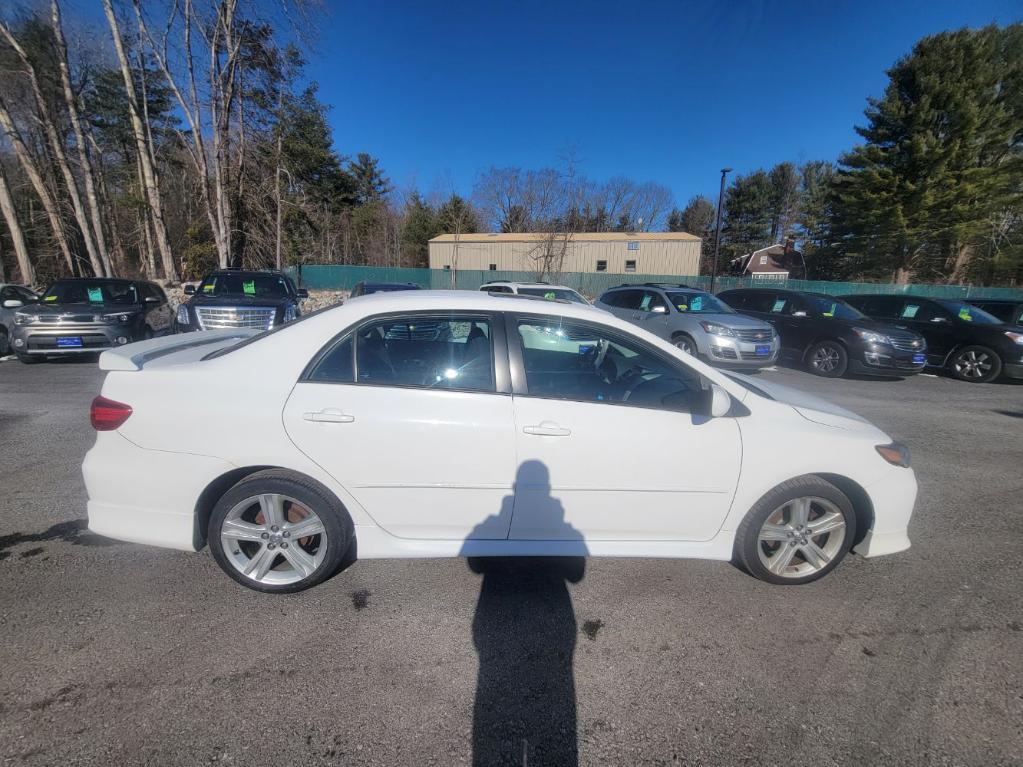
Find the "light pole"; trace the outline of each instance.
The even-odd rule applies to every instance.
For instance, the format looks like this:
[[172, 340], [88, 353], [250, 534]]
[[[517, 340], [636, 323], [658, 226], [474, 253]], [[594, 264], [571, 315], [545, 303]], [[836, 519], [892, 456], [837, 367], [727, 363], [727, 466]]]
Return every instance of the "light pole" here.
[[716, 220], [716, 231], [714, 253], [712, 269], [712, 277], [709, 291], [713, 294], [717, 275], [721, 228], [722, 212], [726, 180], [727, 173], [731, 172], [733, 168], [727, 167], [721, 170], [721, 178]]

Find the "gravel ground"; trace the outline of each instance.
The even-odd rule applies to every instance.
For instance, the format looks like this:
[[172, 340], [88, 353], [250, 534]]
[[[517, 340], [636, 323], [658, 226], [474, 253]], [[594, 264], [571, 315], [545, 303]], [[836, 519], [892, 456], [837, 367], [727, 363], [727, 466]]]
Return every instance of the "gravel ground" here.
[[94, 364], [70, 362], [31, 366], [1, 362], [0, 383], [0, 759], [13, 764], [236, 764], [453, 765], [476, 764], [523, 764], [523, 747], [500, 745], [510, 726], [527, 728], [529, 764], [870, 764], [1009, 765], [1023, 754], [1023, 601], [1020, 593], [1023, 495], [1023, 385], [970, 385], [923, 375], [906, 381], [822, 380], [788, 369], [765, 373], [856, 410], [911, 446], [921, 488], [908, 553], [871, 561], [851, 556], [834, 574], [810, 586], [783, 589], [759, 583], [724, 562], [624, 560], [362, 561], [319, 588], [290, 598], [265, 596], [243, 589], [220, 573], [207, 552], [193, 555], [112, 542], [87, 533], [80, 460], [93, 441], [86, 410], [102, 379]]

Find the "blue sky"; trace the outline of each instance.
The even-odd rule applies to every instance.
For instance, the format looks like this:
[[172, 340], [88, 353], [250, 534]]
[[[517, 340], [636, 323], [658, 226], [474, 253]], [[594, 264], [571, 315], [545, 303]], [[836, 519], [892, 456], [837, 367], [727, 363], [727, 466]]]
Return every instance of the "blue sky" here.
[[478, 173], [491, 165], [533, 167], [555, 165], [570, 151], [584, 175], [599, 180], [618, 174], [668, 185], [681, 205], [697, 192], [716, 197], [719, 169], [727, 164], [740, 173], [786, 160], [834, 159], [855, 142], [867, 96], [882, 94], [886, 70], [922, 36], [947, 29], [1023, 20], [1021, 0], [936, 0], [905, 2], [772, 2], [546, 2], [376, 2], [333, 2], [307, 69], [331, 110], [337, 150], [348, 155], [363, 150], [377, 156], [395, 185], [442, 193], [452, 190], [468, 194]]

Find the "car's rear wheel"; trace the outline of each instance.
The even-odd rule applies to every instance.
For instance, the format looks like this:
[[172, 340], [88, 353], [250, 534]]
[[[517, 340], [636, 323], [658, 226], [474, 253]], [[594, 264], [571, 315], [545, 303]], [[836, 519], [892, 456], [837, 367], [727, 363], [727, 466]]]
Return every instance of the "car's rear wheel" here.
[[996, 352], [989, 348], [977, 345], [970, 345], [955, 352], [949, 362], [949, 370], [953, 376], [959, 380], [976, 383], [984, 383], [992, 381], [1000, 375], [1002, 368], [1002, 361]]
[[237, 483], [216, 504], [209, 521], [208, 538], [212, 554], [220, 567], [231, 577], [246, 587], [262, 592], [289, 593], [304, 590], [325, 580], [337, 571], [352, 541], [353, 529], [350, 517], [337, 499], [326, 489], [300, 475], [280, 470], [256, 472]]
[[838, 378], [845, 374], [848, 367], [848, 355], [844, 347], [836, 341], [826, 340], [814, 344], [807, 353], [806, 362], [809, 372], [826, 378]]
[[775, 584], [803, 584], [819, 579], [835, 568], [850, 549], [856, 532], [856, 515], [849, 498], [832, 484], [816, 476], [804, 476], [785, 482], [769, 492], [755, 504], [740, 525], [736, 536], [735, 555], [748, 572], [760, 579]]
[[688, 335], [684, 333], [680, 333], [672, 336], [672, 343], [678, 348], [685, 353], [694, 356], [698, 355], [698, 349], [693, 339]]

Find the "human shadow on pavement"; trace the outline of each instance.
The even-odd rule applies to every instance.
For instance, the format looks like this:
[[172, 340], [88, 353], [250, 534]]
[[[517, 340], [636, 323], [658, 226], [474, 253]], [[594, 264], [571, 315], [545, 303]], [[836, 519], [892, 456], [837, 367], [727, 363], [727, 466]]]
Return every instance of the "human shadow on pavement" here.
[[[472, 751], [474, 765], [528, 765], [573, 766], [578, 763], [576, 705], [573, 665], [577, 625], [568, 585], [582, 581], [586, 564], [583, 556], [563, 557], [469, 557], [470, 570], [483, 576], [472, 627], [479, 663], [474, 709]], [[519, 468], [514, 488], [518, 498], [528, 495], [532, 519], [543, 521], [546, 539], [582, 541], [582, 535], [565, 521], [563, 505], [549, 494], [551, 489], [547, 467], [539, 461], [525, 461]], [[504, 498], [499, 516], [510, 521], [515, 496]]]

